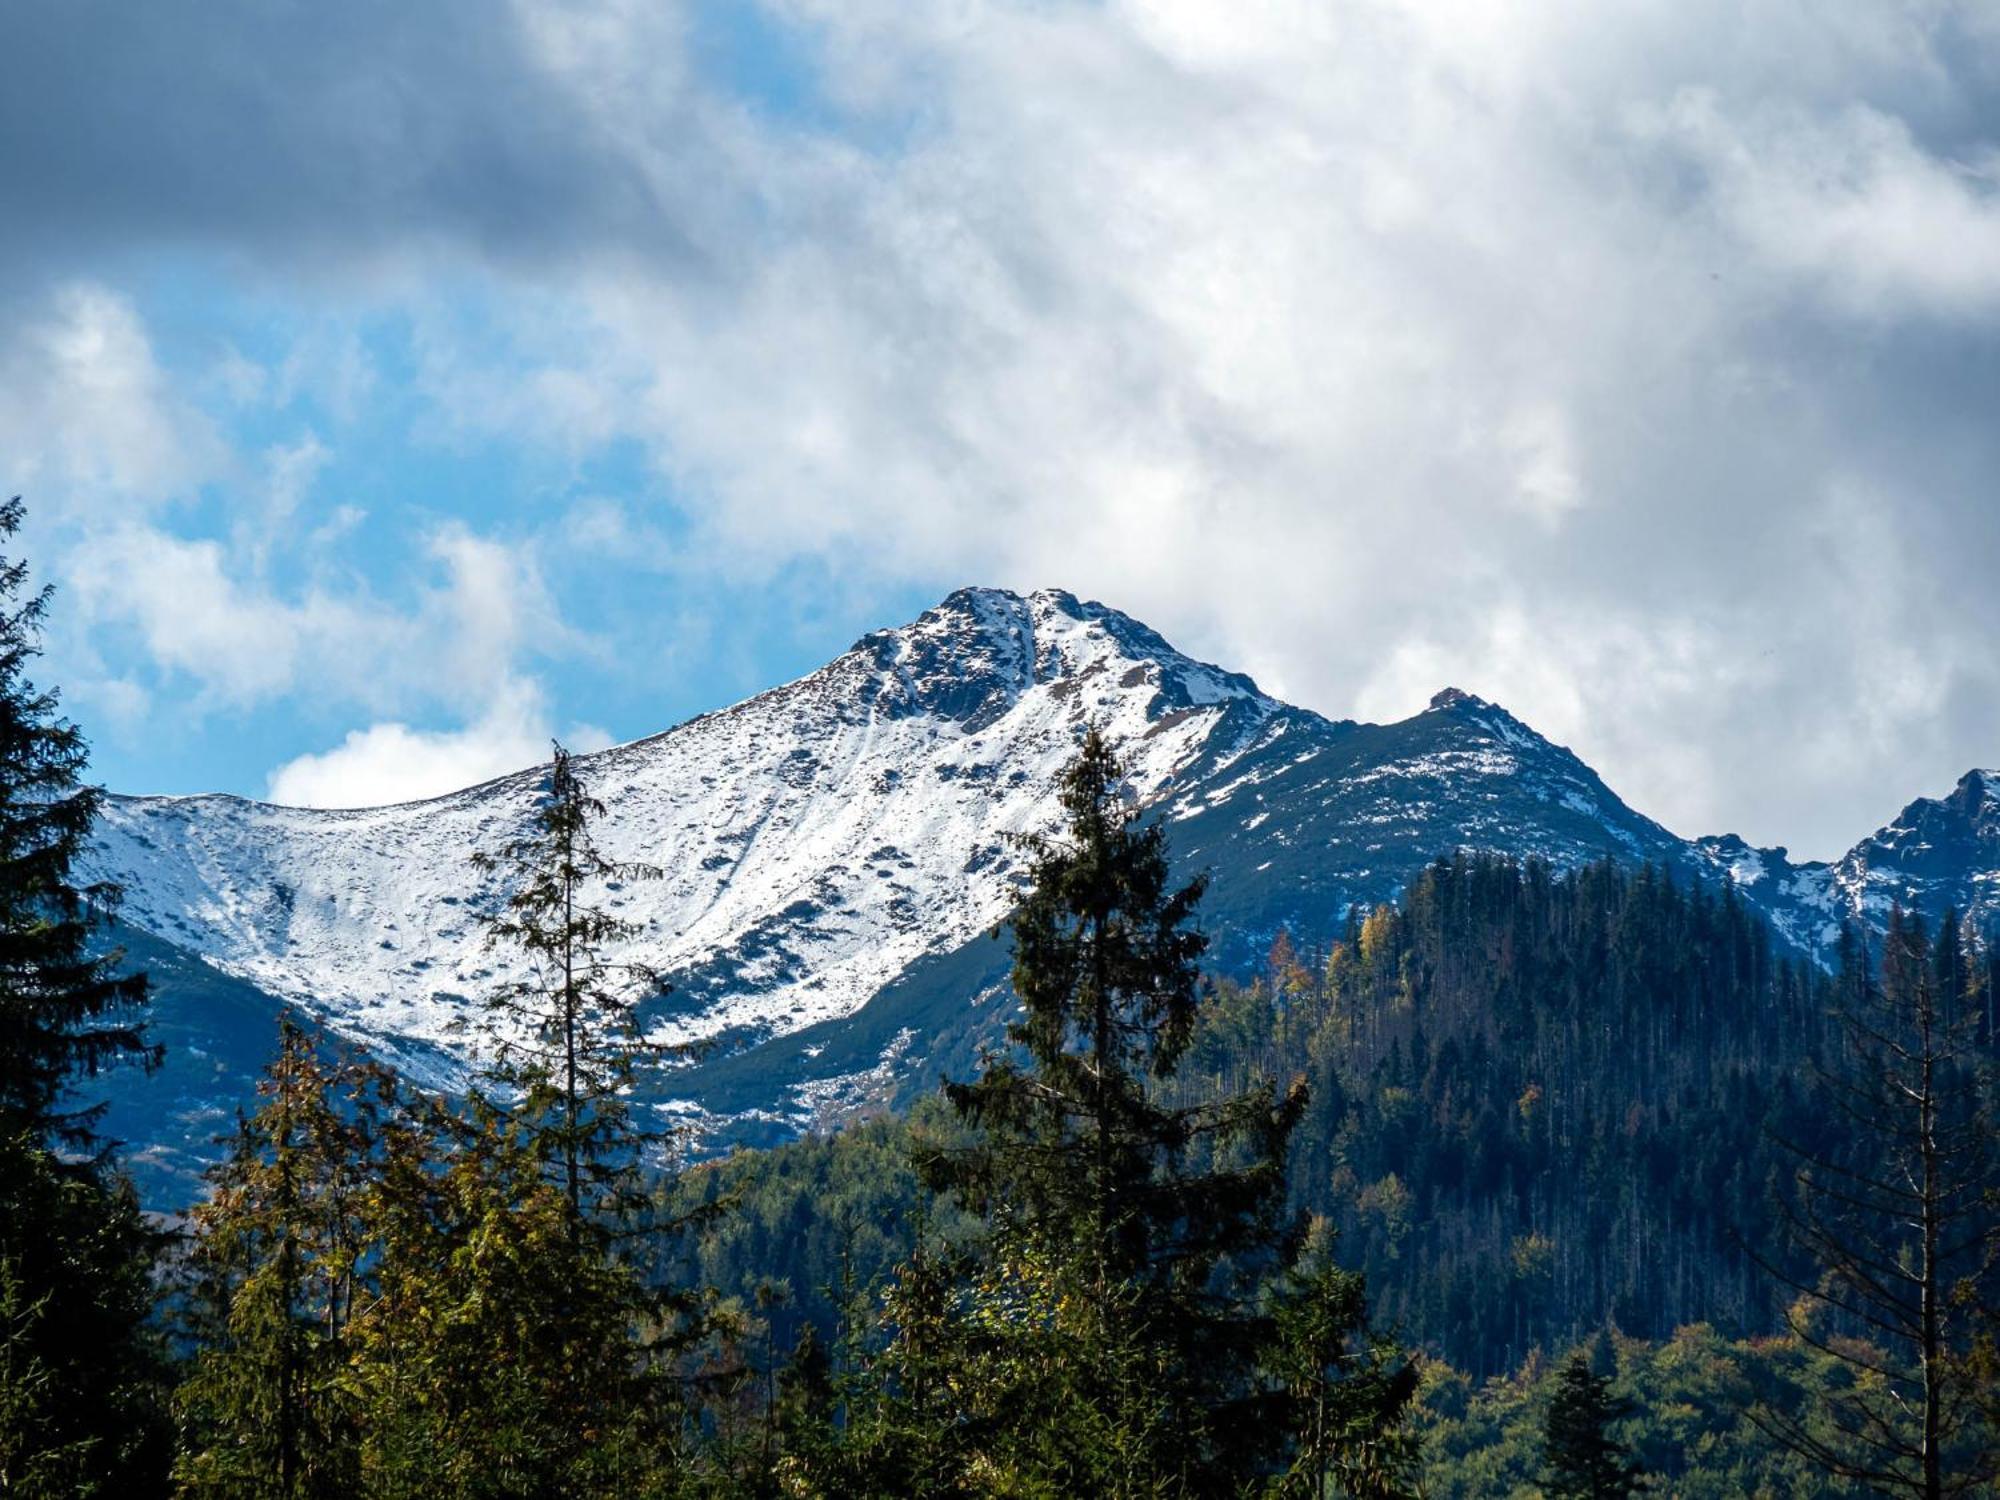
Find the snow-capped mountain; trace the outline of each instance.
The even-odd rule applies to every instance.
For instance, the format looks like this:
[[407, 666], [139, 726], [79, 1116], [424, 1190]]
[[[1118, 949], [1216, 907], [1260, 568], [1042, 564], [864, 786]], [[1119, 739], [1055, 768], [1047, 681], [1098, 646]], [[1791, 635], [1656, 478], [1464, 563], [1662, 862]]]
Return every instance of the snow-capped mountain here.
[[[611, 810], [597, 837], [613, 858], [656, 864], [664, 877], [610, 893], [607, 903], [645, 931], [626, 954], [674, 976], [674, 993], [654, 1017], [662, 1040], [762, 1040], [851, 1012], [917, 958], [988, 928], [1008, 909], [1006, 833], [1048, 823], [1050, 784], [1089, 717], [1124, 746], [1137, 796], [1154, 800], [1205, 762], [1252, 741], [1282, 708], [1244, 679], [1186, 659], [1126, 617], [1052, 593], [1026, 598], [967, 590], [902, 630], [877, 632], [812, 676], [655, 737], [583, 759], [590, 788]], [[127, 887], [126, 919], [283, 999], [317, 1011], [343, 1032], [390, 1045], [452, 1042], [452, 1021], [514, 960], [485, 946], [475, 913], [495, 900], [470, 860], [521, 833], [544, 777], [534, 768], [437, 800], [359, 811], [301, 811], [225, 797], [111, 798], [95, 840], [94, 871]]]
[[2000, 770], [1973, 769], [1944, 797], [1913, 800], [1893, 822], [1858, 843], [1836, 862], [1792, 864], [1785, 849], [1753, 849], [1732, 835], [1700, 840], [1695, 847], [1763, 910], [1779, 933], [1799, 947], [1823, 957], [1837, 938], [1842, 920], [1855, 920], [1878, 930], [1896, 904], [1937, 921], [1953, 913], [1985, 934], [2000, 926]]
[[[2000, 916], [2000, 775], [1974, 772], [1944, 801], [1918, 803], [1835, 865], [1798, 864], [1728, 837], [1687, 842], [1624, 805], [1586, 765], [1493, 704], [1449, 689], [1413, 718], [1387, 726], [1330, 720], [1266, 697], [1247, 677], [1189, 659], [1130, 617], [1058, 591], [961, 590], [901, 629], [877, 631], [809, 677], [641, 741], [579, 759], [607, 813], [598, 839], [612, 857], [660, 866], [664, 877], [607, 893], [619, 914], [643, 929], [631, 952], [674, 983], [648, 1014], [661, 1039], [712, 1042], [705, 1061], [662, 1078], [657, 1092], [747, 1133], [789, 1130], [820, 1112], [961, 1063], [990, 1025], [1006, 952], [987, 937], [1012, 903], [1010, 832], [1053, 826], [1053, 780], [1092, 721], [1120, 748], [1138, 801], [1167, 822], [1176, 859], [1213, 877], [1204, 913], [1220, 964], [1247, 963], [1282, 926], [1310, 940], [1331, 933], [1351, 903], [1390, 899], [1426, 861], [1462, 845], [1544, 857], [1562, 866], [1608, 856], [1736, 884], [1796, 948], [1820, 953], [1845, 913], [1877, 918], [1889, 901]], [[544, 773], [535, 768], [436, 800], [362, 811], [291, 810], [227, 797], [109, 798], [91, 870], [126, 886], [125, 920], [173, 948], [161, 1002], [198, 1035], [202, 975], [226, 976], [237, 1015], [245, 992], [297, 1005], [432, 1082], [450, 1084], [465, 1056], [453, 1022], [513, 961], [485, 946], [476, 914], [498, 898], [470, 859], [509, 840], [529, 819]]]

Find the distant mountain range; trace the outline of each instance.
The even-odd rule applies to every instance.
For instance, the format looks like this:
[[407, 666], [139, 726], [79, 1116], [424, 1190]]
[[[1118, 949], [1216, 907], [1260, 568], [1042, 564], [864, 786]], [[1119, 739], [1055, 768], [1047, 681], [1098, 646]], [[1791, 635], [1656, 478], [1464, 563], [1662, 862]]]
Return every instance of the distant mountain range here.
[[[647, 1013], [659, 1037], [709, 1043], [703, 1059], [655, 1081], [658, 1107], [700, 1124], [710, 1141], [779, 1139], [841, 1109], [881, 1100], [967, 1062], [994, 1027], [1007, 954], [988, 934], [1010, 909], [1018, 866], [1008, 833], [1054, 826], [1053, 782], [1087, 722], [1099, 725], [1121, 750], [1138, 803], [1167, 823], [1176, 860], [1212, 875], [1203, 913], [1220, 966], [1246, 967], [1282, 928], [1311, 943], [1336, 932], [1351, 904], [1387, 901], [1428, 861], [1462, 846], [1543, 858], [1562, 867], [1602, 858], [1656, 865], [1682, 881], [1733, 882], [1786, 948], [1824, 962], [1845, 918], [1877, 927], [1892, 903], [2000, 922], [2000, 772], [1971, 770], [1946, 798], [1918, 800], [1834, 863], [1798, 862], [1730, 835], [1685, 840], [1625, 805], [1585, 763], [1488, 701], [1448, 688], [1423, 713], [1389, 726], [1335, 720], [1266, 697], [1248, 677], [1190, 659], [1128, 615], [1063, 593], [962, 589], [902, 628], [874, 632], [812, 675], [650, 738], [579, 759], [607, 813], [599, 839], [613, 856], [660, 865], [666, 877], [609, 893], [620, 915], [644, 929], [631, 950], [673, 982]], [[544, 775], [535, 768], [434, 800], [363, 811], [292, 810], [225, 796], [108, 799], [90, 870], [126, 886], [125, 941], [157, 977], [159, 1025], [175, 1056], [158, 1079], [118, 1079], [111, 1126], [127, 1137], [149, 1196], [176, 1203], [271, 1043], [270, 1012], [294, 1005], [436, 1088], [460, 1082], [467, 1057], [451, 1023], [506, 974], [510, 958], [485, 946], [476, 915], [499, 897], [470, 861], [524, 828]]]

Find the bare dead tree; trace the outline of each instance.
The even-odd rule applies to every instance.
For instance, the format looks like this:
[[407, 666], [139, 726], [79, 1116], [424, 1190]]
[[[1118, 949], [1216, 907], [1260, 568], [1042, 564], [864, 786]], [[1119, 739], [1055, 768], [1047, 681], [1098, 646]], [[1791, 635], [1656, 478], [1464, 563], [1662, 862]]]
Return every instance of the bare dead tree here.
[[1795, 1256], [1757, 1254], [1765, 1268], [1796, 1293], [1787, 1318], [1799, 1341], [1846, 1366], [1853, 1379], [1793, 1413], [1762, 1404], [1750, 1414], [1766, 1434], [1828, 1471], [1886, 1494], [1940, 1498], [1986, 1491], [2000, 1469], [1992, 1428], [1982, 1412], [1966, 1358], [1976, 1346], [1972, 1290], [1990, 1281], [2000, 1249], [1988, 1060], [1976, 1030], [1980, 1007], [1947, 990], [1962, 987], [1961, 935], [1950, 923], [1938, 936], [1953, 962], [1935, 963], [1920, 920], [1896, 910], [1890, 918], [1878, 977], [1865, 969], [1845, 976], [1831, 1045], [1814, 1067], [1832, 1146], [1780, 1140], [1797, 1160], [1788, 1192], [1781, 1196], [1781, 1226]]

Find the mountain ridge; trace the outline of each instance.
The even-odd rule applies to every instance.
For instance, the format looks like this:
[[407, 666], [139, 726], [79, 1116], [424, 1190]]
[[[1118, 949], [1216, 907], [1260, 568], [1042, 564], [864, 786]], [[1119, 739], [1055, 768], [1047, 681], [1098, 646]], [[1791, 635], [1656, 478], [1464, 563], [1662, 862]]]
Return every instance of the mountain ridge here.
[[[1731, 883], [1789, 949], [1824, 962], [1847, 917], [1878, 925], [1890, 902], [2000, 917], [2000, 775], [1974, 769], [1945, 798], [1919, 798], [1836, 862], [1801, 862], [1726, 834], [1686, 840], [1625, 804], [1583, 760], [1485, 698], [1446, 687], [1419, 713], [1387, 725], [1333, 719], [1267, 696], [1249, 676], [1184, 655], [1142, 621], [1060, 590], [959, 589], [903, 626], [869, 632], [815, 672], [644, 738], [577, 758], [609, 812], [599, 832], [610, 855], [663, 866], [665, 879], [607, 893], [614, 911], [646, 929], [633, 954], [672, 978], [673, 993], [647, 1000], [645, 1018], [660, 1040], [704, 1043], [708, 1060], [658, 1081], [661, 1107], [695, 1119], [753, 1121], [781, 1133], [959, 1055], [991, 1017], [971, 1013], [1004, 974], [1004, 951], [983, 940], [1009, 910], [1018, 869], [1006, 835], [1054, 826], [1053, 782], [1086, 723], [1098, 724], [1126, 759], [1136, 801], [1167, 824], [1178, 864], [1214, 875], [1204, 911], [1219, 966], [1245, 968], [1281, 928], [1310, 939], [1329, 937], [1351, 905], [1391, 900], [1422, 865], [1457, 848], [1490, 849], [1565, 867], [1600, 858], [1656, 865], [1679, 879]], [[482, 943], [477, 915], [500, 897], [469, 859], [525, 828], [544, 771], [533, 767], [437, 798], [355, 810], [290, 809], [233, 797], [107, 798], [89, 870], [126, 886], [125, 920], [237, 981], [317, 1016], [337, 1033], [404, 1061], [423, 1083], [455, 1087], [467, 1058], [452, 1024], [511, 964]]]

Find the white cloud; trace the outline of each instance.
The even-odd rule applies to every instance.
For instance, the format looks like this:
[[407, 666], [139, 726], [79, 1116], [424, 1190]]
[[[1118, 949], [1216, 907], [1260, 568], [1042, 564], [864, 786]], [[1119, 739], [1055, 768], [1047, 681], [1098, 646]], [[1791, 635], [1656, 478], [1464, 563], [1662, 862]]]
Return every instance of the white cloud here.
[[43, 510], [60, 509], [62, 516], [38, 517], [38, 524], [82, 515], [152, 510], [181, 497], [226, 466], [227, 452], [203, 416], [177, 396], [157, 362], [143, 322], [129, 298], [93, 281], [62, 284], [43, 300], [0, 310], [0, 324], [10, 335], [0, 350], [0, 483], [36, 497]]
[[2000, 311], [2000, 142], [1982, 141], [1964, 158], [1941, 156], [1923, 148], [1905, 120], [1862, 103], [1823, 118], [1783, 109], [1754, 111], [1746, 120], [1728, 118], [1711, 92], [1689, 89], [1656, 114], [1641, 116], [1641, 129], [1682, 146], [1710, 177], [1709, 192], [1720, 220], [1753, 259], [1777, 272], [1809, 280], [1833, 304], [1868, 316], [1892, 317], [1914, 311], [1945, 319], [1989, 316]]
[[[459, 730], [421, 730], [391, 719], [351, 733], [335, 751], [300, 757], [272, 774], [273, 791], [291, 800], [335, 805], [436, 792], [528, 763], [544, 752], [551, 731], [539, 682], [522, 664], [575, 648], [528, 547], [478, 535], [458, 521], [436, 523], [421, 544], [433, 574], [400, 591], [320, 564], [314, 555], [360, 525], [361, 510], [336, 504], [311, 528], [313, 492], [334, 454], [311, 428], [251, 455], [230, 450], [196, 409], [181, 401], [155, 356], [145, 322], [130, 300], [90, 284], [62, 288], [29, 321], [10, 358], [0, 358], [0, 431], [13, 463], [3, 477], [35, 490], [33, 552], [65, 586], [60, 666], [77, 699], [125, 739], [139, 735], [164, 700], [202, 714], [308, 701], [320, 712], [440, 711], [463, 721]], [[173, 502], [209, 480], [226, 480], [225, 539], [179, 535]], [[224, 357], [221, 393], [231, 401], [262, 399], [264, 377], [247, 359]], [[309, 361], [287, 360], [280, 404], [290, 401]], [[604, 743], [604, 733], [585, 724], [570, 731], [582, 746]], [[334, 360], [335, 394], [354, 383]]]
[[537, 690], [521, 676], [520, 663], [529, 656], [555, 656], [575, 646], [528, 551], [447, 523], [428, 536], [424, 551], [443, 576], [420, 587], [413, 602], [400, 606], [356, 586], [314, 582], [291, 594], [278, 591], [253, 566], [233, 567], [229, 550], [214, 540], [185, 540], [148, 525], [128, 524], [87, 536], [68, 560], [68, 581], [86, 624], [134, 631], [156, 671], [194, 683], [202, 704], [248, 708], [294, 694], [308, 694], [322, 707], [345, 704], [378, 709], [421, 704], [440, 705], [486, 724], [496, 703], [514, 705], [502, 723], [524, 723], [514, 709]]
[[[99, 624], [121, 624], [136, 631], [154, 668], [195, 682], [200, 702], [243, 707], [306, 693], [325, 706], [435, 705], [465, 716], [461, 727], [436, 731], [389, 719], [349, 732], [333, 750], [295, 757], [269, 774], [271, 798], [295, 805], [352, 807], [437, 795], [528, 765], [545, 755], [553, 731], [541, 683], [519, 669], [525, 656], [558, 652], [571, 642], [530, 559], [516, 549], [450, 523], [432, 534], [425, 549], [444, 574], [409, 607], [397, 608], [365, 594], [337, 594], [317, 585], [285, 598], [256, 578], [232, 574], [226, 548], [214, 541], [187, 541], [148, 527], [129, 525], [92, 536], [76, 553], [69, 577], [82, 609]], [[90, 696], [110, 710], [143, 708], [143, 690], [128, 682], [86, 683]], [[572, 748], [593, 749], [609, 742], [603, 731], [585, 723], [566, 732]]]
[[[427, 798], [458, 790], [523, 768], [547, 757], [553, 733], [540, 689], [531, 681], [511, 678], [499, 684], [491, 704], [474, 722], [455, 730], [427, 731], [388, 721], [348, 733], [340, 745], [323, 753], [302, 755], [274, 770], [269, 777], [269, 799], [285, 805], [336, 808], [368, 807]], [[610, 741], [601, 729], [574, 725], [563, 738], [570, 749], [584, 751], [601, 748]]]
[[[832, 96], [872, 118], [919, 122], [886, 151], [784, 130], [753, 160], [770, 228], [719, 283], [624, 264], [589, 268], [574, 285], [589, 349], [542, 344], [538, 369], [568, 361], [602, 398], [593, 417], [649, 440], [700, 525], [692, 546], [716, 568], [751, 577], [815, 554], [864, 577], [1065, 584], [1130, 609], [1195, 649], [1268, 669], [1277, 688], [1328, 712], [1410, 713], [1447, 680], [1485, 691], [1577, 746], [1637, 805], [1689, 833], [1722, 826], [1828, 853], [1907, 797], [1994, 753], [2000, 521], [1990, 504], [1992, 380], [1969, 367], [1961, 390], [1924, 368], [1937, 324], [1973, 338], [1996, 298], [1992, 156], [2000, 121], [1975, 112], [2000, 48], [1957, 7], [1642, 5], [1618, 13], [1567, 5], [1236, 6], [1220, 31], [1206, 5], [793, 4], [826, 48]], [[1815, 543], [1830, 506], [1858, 487], [1882, 500], [1923, 562], [1895, 571]], [[1891, 683], [1895, 662], [1923, 665], [1915, 694]]]
[[332, 453], [314, 432], [308, 431], [293, 443], [272, 445], [265, 453], [268, 476], [268, 529], [276, 530], [287, 525], [332, 457]]
[[188, 675], [214, 702], [254, 703], [293, 688], [309, 642], [350, 639], [360, 634], [366, 619], [318, 596], [293, 605], [240, 584], [230, 575], [223, 546], [213, 541], [186, 541], [148, 526], [129, 524], [93, 535], [75, 551], [66, 579], [84, 616], [91, 622], [125, 625], [137, 630], [149, 659], [158, 669]]

